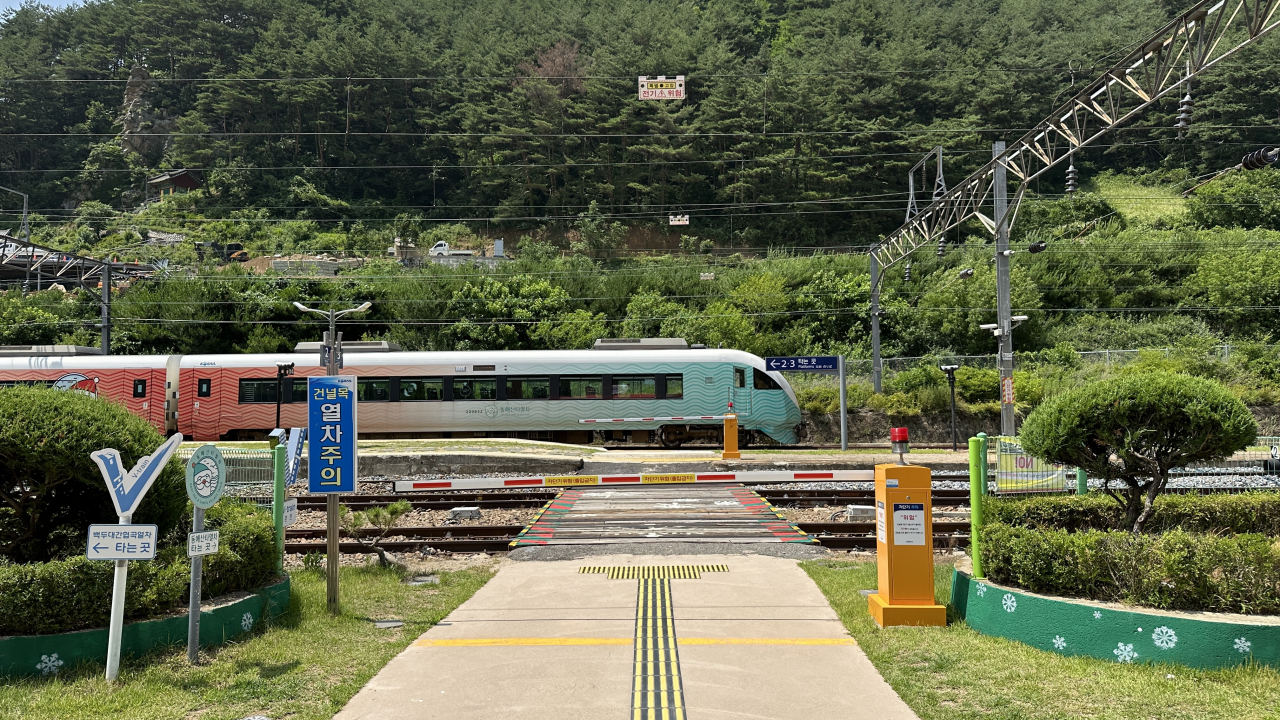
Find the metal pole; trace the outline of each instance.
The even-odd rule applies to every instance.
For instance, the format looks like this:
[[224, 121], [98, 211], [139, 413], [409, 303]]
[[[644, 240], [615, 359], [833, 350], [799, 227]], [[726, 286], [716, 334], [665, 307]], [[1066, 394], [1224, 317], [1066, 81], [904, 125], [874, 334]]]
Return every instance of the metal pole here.
[[982, 525], [982, 498], [984, 494], [984, 482], [986, 459], [984, 437], [971, 437], [969, 442], [970, 490], [971, 512], [970, 545], [974, 578], [984, 578], [981, 561], [980, 542], [980, 533]]
[[1076, 478], [1077, 484], [1076, 491], [1078, 495], [1083, 495], [1088, 494], [1089, 490], [1087, 480], [1087, 474], [1085, 470], [1081, 468], [1077, 468], [1076, 473]]
[[988, 439], [985, 433], [978, 433], [977, 437], [980, 443], [981, 455], [982, 460], [978, 466], [980, 473], [980, 489], [982, 495], [988, 495]]
[[[121, 648], [123, 619], [127, 578], [128, 560], [116, 560], [115, 564], [113, 590], [109, 628], [106, 674], [107, 681], [112, 682], [118, 678]], [[118, 524], [125, 525], [131, 524], [131, 515], [120, 515]]]
[[286, 447], [283, 443], [273, 448], [273, 520], [275, 527], [276, 561], [276, 568], [278, 572], [283, 572], [283, 562], [285, 531], [283, 522], [284, 518]]
[[956, 404], [955, 373], [953, 371], [948, 374], [951, 397], [951, 419], [952, 441], [952, 452], [958, 452], [958, 437]]
[[281, 428], [281, 417], [282, 397], [283, 379], [282, 368], [277, 365], [277, 383], [276, 416], [274, 428]]
[[[198, 664], [200, 615], [203, 556], [191, 557], [188, 636], [188, 648], [187, 653], [189, 662], [193, 665]], [[204, 531], [204, 509], [195, 506], [193, 514], [193, 533], [198, 533]]]
[[841, 354], [838, 358], [840, 424], [841, 450], [848, 450], [848, 429], [847, 406], [847, 390], [845, 357]]
[[[335, 493], [331, 493], [326, 496], [327, 526], [327, 604], [329, 612], [336, 616], [340, 613], [339, 592], [339, 496]], [[328, 359], [327, 376], [334, 376], [338, 375], [337, 356], [339, 342], [336, 331], [336, 312], [330, 309], [329, 314]]]
[[878, 393], [882, 392], [882, 366], [880, 332], [880, 291], [878, 261], [875, 254], [875, 248], [872, 247], [869, 261], [871, 293], [870, 302], [871, 338], [872, 346], [872, 382], [874, 392]]
[[[1013, 392], [1013, 357], [1010, 282], [1010, 258], [1006, 253], [1009, 249], [1009, 232], [1007, 218], [1007, 187], [1006, 170], [1003, 164], [997, 163], [994, 170], [994, 213], [996, 224], [997, 321], [998, 327], [998, 361], [1001, 384], [1001, 434], [1013, 438], [1016, 434], [1016, 421]], [[1006, 146], [1004, 140], [993, 143], [993, 157], [998, 157], [1004, 153]]]
[[102, 274], [101, 305], [101, 347], [103, 355], [110, 355], [110, 343], [111, 337], [110, 328], [111, 318], [110, 314], [111, 292], [111, 264], [109, 260], [103, 266]]

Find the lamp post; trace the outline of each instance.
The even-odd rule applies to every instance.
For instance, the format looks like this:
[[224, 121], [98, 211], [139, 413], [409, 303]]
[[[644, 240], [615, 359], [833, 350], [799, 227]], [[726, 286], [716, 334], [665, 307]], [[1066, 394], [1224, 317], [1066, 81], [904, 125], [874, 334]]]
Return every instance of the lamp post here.
[[[337, 493], [329, 493], [327, 497], [326, 507], [327, 513], [327, 602], [330, 613], [336, 616], [339, 612], [339, 589], [338, 582], [339, 560], [339, 497]], [[339, 311], [313, 309], [295, 301], [293, 305], [301, 311], [328, 317], [330, 330], [325, 334], [321, 357], [328, 376], [338, 375], [341, 346], [341, 336], [336, 331], [336, 320], [346, 314], [363, 312], [371, 308], [371, 302], [366, 302], [357, 307]]]
[[276, 365], [277, 369], [276, 404], [276, 417], [275, 428], [281, 428], [281, 410], [283, 395], [284, 378], [294, 375], [295, 363], [288, 363], [278, 362]]
[[959, 366], [957, 365], [944, 365], [939, 367], [946, 375], [950, 386], [951, 408], [952, 451], [956, 453], [958, 442], [957, 420], [956, 405], [955, 372]]

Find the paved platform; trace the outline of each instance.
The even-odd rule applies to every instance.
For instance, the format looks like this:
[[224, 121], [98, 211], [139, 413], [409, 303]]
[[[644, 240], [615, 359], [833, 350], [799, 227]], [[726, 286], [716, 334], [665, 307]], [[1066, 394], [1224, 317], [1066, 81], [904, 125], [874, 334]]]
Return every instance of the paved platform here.
[[761, 556], [670, 556], [612, 555], [572, 561], [509, 563], [475, 595], [390, 662], [335, 716], [339, 720], [391, 720], [520, 718], [710, 720], [823, 717], [844, 719], [909, 720], [917, 717], [893, 691], [846, 632], [821, 593], [794, 560]]

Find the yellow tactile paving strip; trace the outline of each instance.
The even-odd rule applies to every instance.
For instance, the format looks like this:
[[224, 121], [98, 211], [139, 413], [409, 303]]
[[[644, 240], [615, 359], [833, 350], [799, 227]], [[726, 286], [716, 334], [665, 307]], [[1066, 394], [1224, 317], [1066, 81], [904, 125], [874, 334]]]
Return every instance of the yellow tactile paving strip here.
[[685, 705], [675, 633], [675, 623], [672, 608], [670, 580], [666, 578], [640, 578], [635, 639], [635, 670], [633, 684], [632, 720], [685, 720]]
[[659, 566], [636, 566], [584, 567], [579, 570], [581, 574], [607, 574], [609, 579], [700, 579], [700, 572], [728, 572], [728, 566], [722, 565]]

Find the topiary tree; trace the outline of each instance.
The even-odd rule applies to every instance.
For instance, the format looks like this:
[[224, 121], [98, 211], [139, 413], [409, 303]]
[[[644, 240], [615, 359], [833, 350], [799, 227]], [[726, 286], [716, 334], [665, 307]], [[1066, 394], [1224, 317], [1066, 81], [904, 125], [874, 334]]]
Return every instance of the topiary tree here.
[[1166, 487], [1171, 470], [1193, 462], [1223, 459], [1256, 440], [1257, 424], [1246, 406], [1221, 384], [1211, 380], [1170, 373], [1151, 373], [1124, 376], [1095, 383], [1049, 399], [1029, 415], [1019, 436], [1025, 452], [1051, 462], [1079, 467], [1104, 480], [1104, 491], [1125, 509], [1125, 524], [1138, 534], [1152, 511], [1154, 500]]
[[[89, 523], [115, 523], [117, 519], [105, 481], [88, 453], [108, 446], [118, 450], [127, 469], [131, 469], [139, 458], [154, 451], [164, 438], [146, 421], [117, 404], [76, 391], [26, 387], [0, 388], [0, 555], [18, 562], [40, 562], [83, 551]], [[174, 459], [155, 481], [133, 519], [135, 523], [157, 524], [162, 538], [176, 525], [187, 505], [181, 463]]]

